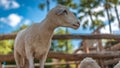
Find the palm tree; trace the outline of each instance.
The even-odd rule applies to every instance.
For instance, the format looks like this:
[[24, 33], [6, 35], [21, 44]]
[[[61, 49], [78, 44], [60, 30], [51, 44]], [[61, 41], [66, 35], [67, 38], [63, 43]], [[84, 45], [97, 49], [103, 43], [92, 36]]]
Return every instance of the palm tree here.
[[47, 9], [47, 13], [50, 9], [50, 0], [46, 0], [45, 3], [41, 3], [40, 2], [39, 7], [42, 11], [45, 7]]
[[[103, 12], [100, 11], [99, 12], [93, 12], [93, 10], [94, 8], [98, 7], [100, 2], [99, 0], [80, 0], [80, 5], [79, 6], [81, 7], [79, 8], [78, 13], [83, 13], [83, 15], [80, 16], [79, 18], [81, 21], [84, 20], [84, 18], [89, 17], [90, 18], [84, 21], [83, 28], [86, 28], [88, 26], [88, 22], [92, 22], [92, 25], [90, 26], [90, 29], [92, 29], [95, 28], [96, 26], [98, 26], [104, 23], [99, 20], [97, 17], [100, 15], [103, 16]], [[93, 19], [94, 16], [96, 19]], [[90, 19], [90, 20], [89, 20]]]
[[120, 21], [118, 12], [117, 8], [117, 4], [118, 6], [120, 2], [118, 1], [120, 0], [112, 0], [110, 1], [114, 4], [114, 8], [116, 15], [119, 25], [119, 30], [120, 28]]
[[111, 23], [109, 12], [110, 7], [111, 8], [110, 4], [106, 1], [105, 5], [104, 3], [104, 8], [105, 8], [108, 20], [109, 24], [109, 26], [110, 34], [112, 32]]

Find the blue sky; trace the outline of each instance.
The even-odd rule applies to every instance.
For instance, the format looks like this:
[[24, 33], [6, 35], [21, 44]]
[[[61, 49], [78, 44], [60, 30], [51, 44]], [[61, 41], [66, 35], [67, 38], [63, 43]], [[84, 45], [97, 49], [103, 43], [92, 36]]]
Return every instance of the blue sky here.
[[[0, 0], [0, 34], [7, 34], [12, 32], [20, 28], [23, 24], [30, 25], [34, 22], [35, 23], [37, 23], [44, 19], [47, 13], [46, 7], [44, 10], [40, 10], [39, 8], [39, 4], [41, 3], [45, 3], [47, 1], [45, 0], [28, 0], [30, 1], [26, 0]], [[90, 34], [93, 30], [90, 31], [89, 29], [83, 30], [83, 29], [81, 26], [80, 28], [76, 30], [69, 28], [69, 30], [71, 33], [72, 34]], [[111, 24], [112, 26], [113, 33], [114, 32], [118, 33], [118, 29], [119, 31], [118, 27], [116, 27], [118, 24], [116, 19], [115, 22], [114, 22]], [[73, 40], [72, 42], [75, 46], [76, 49], [79, 46], [80, 40]], [[101, 30], [102, 33], [109, 33], [109, 28], [107, 24], [106, 27], [102, 29]], [[54, 1], [50, 1], [50, 9], [56, 6], [58, 4], [55, 1], [55, 0]], [[96, 8], [95, 11], [102, 10], [104, 10], [103, 7], [98, 7], [100, 8]], [[106, 16], [105, 18], [100, 18], [105, 21], [107, 20]], [[74, 2], [78, 2], [80, 0], [74, 0]], [[115, 15], [115, 13], [112, 14]], [[120, 11], [120, 9], [119, 9], [118, 10]], [[120, 6], [117, 7], [119, 7], [120, 8]], [[113, 11], [112, 9], [111, 11]], [[86, 18], [87, 20], [87, 17]]]
[[[42, 12], [39, 8], [39, 4], [41, 3], [43, 3], [46, 1], [44, 0], [37, 0], [37, 3], [36, 0], [29, 0], [31, 1], [23, 0], [0, 0], [0, 27], [1, 31], [0, 29], [0, 34], [9, 33], [10, 33], [15, 30], [19, 28], [21, 25], [26, 24], [31, 24], [33, 22], [40, 22], [44, 17], [45, 19], [46, 11], [47, 10], [42, 10]], [[54, 5], [53, 3], [52, 5]]]

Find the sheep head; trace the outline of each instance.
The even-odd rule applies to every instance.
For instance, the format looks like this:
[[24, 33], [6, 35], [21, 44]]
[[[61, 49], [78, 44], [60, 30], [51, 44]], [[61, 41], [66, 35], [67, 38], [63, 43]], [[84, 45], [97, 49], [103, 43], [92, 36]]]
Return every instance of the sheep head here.
[[120, 68], [120, 61], [113, 67], [116, 68]]
[[95, 60], [91, 59], [93, 58], [86, 57], [86, 58], [82, 60], [80, 64], [80, 68], [100, 68], [100, 67]]
[[55, 22], [53, 23], [59, 26], [66, 27], [70, 27], [76, 29], [80, 26], [80, 24], [78, 20], [73, 13], [68, 10], [68, 8], [62, 5], [59, 5], [57, 6], [50, 11], [47, 16], [47, 18], [48, 18], [53, 22]]

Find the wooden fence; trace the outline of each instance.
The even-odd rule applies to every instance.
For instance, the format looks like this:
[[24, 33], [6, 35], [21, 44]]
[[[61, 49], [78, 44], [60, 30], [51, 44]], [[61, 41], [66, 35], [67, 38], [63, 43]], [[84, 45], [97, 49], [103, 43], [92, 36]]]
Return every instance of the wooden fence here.
[[[64, 59], [68, 61], [79, 61], [86, 57], [91, 57], [95, 59], [99, 59], [102, 60], [100, 59], [104, 60], [116, 58], [120, 58], [120, 51], [106, 51], [97, 53], [93, 53], [85, 54], [87, 53], [83, 54], [85, 53], [81, 54], [69, 54], [54, 52], [49, 52], [48, 57], [49, 58]], [[99, 34], [97, 35], [54, 35], [52, 39], [54, 40], [58, 39], [56, 40], [60, 40], [75, 39], [113, 39], [119, 41], [120, 41], [120, 35], [105, 34]], [[14, 61], [14, 59], [13, 54], [8, 54], [10, 55], [0, 55], [0, 63], [4, 61]], [[3, 35], [0, 35], [0, 40], [15, 39], [16, 35], [17, 34], [7, 34]], [[1, 63], [0, 65], [1, 67]]]

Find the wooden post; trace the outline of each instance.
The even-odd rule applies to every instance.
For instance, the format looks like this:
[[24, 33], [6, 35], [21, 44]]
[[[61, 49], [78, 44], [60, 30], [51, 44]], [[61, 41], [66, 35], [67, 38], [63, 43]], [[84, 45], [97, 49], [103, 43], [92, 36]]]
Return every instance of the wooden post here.
[[[103, 49], [102, 42], [100, 38], [98, 41], [99, 52], [100, 51], [104, 50]], [[100, 31], [98, 31], [99, 36], [100, 35]]]
[[80, 68], [80, 64], [78, 64], [77, 63], [76, 68]]
[[78, 61], [76, 64], [76, 68], [80, 68], [80, 62], [82, 61]]
[[86, 44], [86, 41], [84, 41], [83, 44], [83, 50], [85, 53], [89, 53], [89, 48]]
[[80, 64], [76, 64], [75, 68], [78, 68], [78, 65]]
[[0, 68], [2, 68], [2, 63], [0, 61]]
[[102, 44], [101, 40], [98, 40], [98, 45], [99, 51], [103, 51], [104, 49], [102, 45]]
[[105, 68], [104, 60], [102, 58], [101, 60], [100, 58], [99, 63], [101, 67], [101, 68]]

